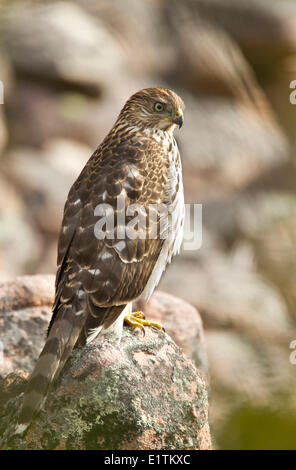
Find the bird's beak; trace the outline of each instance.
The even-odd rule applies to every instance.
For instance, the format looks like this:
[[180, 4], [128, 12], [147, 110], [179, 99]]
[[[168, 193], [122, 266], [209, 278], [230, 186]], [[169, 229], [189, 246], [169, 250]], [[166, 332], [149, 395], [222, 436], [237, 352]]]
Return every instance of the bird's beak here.
[[180, 129], [182, 127], [184, 120], [183, 113], [182, 109], [179, 108], [175, 114], [174, 114], [172, 118], [172, 122], [178, 125]]

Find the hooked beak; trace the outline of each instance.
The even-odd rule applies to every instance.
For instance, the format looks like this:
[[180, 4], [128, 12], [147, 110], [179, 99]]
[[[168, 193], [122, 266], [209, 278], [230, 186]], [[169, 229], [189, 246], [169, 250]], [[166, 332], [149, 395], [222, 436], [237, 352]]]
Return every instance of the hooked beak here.
[[177, 109], [179, 110], [174, 114], [172, 118], [172, 122], [178, 125], [180, 129], [182, 126], [184, 121], [183, 112], [181, 109]]

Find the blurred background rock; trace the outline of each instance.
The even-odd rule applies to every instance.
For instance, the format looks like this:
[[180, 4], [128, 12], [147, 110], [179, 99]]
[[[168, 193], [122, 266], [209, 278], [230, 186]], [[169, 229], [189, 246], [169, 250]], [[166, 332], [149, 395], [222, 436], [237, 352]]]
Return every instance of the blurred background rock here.
[[54, 273], [56, 268], [56, 246], [63, 206], [70, 187], [94, 149], [109, 130], [126, 99], [142, 87], [163, 86], [173, 88], [186, 102], [185, 125], [177, 136], [183, 161], [186, 202], [203, 203], [203, 244], [199, 251], [183, 251], [168, 269], [161, 283], [161, 288], [191, 302], [200, 312], [204, 322], [209, 364], [212, 433], [217, 448], [250, 449], [296, 448], [296, 366], [289, 361], [291, 341], [296, 338], [295, 288], [296, 276], [296, 244], [295, 143], [296, 109], [289, 101], [290, 82], [296, 79], [296, 3], [292, 0], [148, 0], [8, 1], [2, 0], [0, 4], [0, 78], [4, 85], [4, 103], [0, 108], [0, 281], [11, 279], [20, 274]]

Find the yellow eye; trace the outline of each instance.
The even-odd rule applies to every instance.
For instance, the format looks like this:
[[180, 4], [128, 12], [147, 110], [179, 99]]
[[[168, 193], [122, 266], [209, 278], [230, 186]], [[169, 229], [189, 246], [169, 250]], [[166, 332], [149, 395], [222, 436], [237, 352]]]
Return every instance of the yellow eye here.
[[158, 102], [156, 103], [155, 103], [154, 107], [155, 111], [160, 112], [162, 112], [164, 109], [164, 105], [162, 103]]

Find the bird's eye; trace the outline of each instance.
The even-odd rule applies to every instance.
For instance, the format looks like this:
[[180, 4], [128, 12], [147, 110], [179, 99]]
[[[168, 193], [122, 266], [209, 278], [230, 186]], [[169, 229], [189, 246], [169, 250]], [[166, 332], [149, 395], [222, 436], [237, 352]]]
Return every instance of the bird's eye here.
[[154, 107], [155, 111], [160, 112], [162, 112], [164, 109], [164, 105], [162, 103], [158, 102], [156, 103], [155, 103]]

